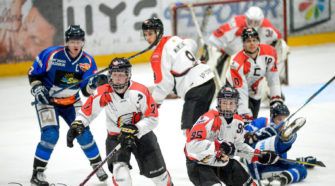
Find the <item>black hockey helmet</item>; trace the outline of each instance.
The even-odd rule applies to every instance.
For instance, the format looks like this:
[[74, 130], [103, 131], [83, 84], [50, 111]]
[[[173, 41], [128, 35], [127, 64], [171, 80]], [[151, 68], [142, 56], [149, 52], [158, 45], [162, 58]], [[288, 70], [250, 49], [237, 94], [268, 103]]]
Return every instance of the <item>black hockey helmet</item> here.
[[[224, 85], [220, 90], [217, 95], [217, 108], [220, 114], [226, 118], [232, 118], [233, 116], [237, 111], [237, 107], [238, 103], [239, 95], [238, 91], [233, 87], [229, 85]], [[222, 108], [221, 103], [224, 100], [232, 100], [236, 103], [235, 108]]]
[[143, 34], [145, 30], [155, 30], [155, 31], [157, 35], [156, 41], [155, 43], [156, 45], [161, 38], [162, 38], [164, 31], [164, 27], [162, 22], [159, 18], [155, 17], [151, 17], [153, 18], [150, 18], [146, 20], [142, 23], [142, 28]]
[[289, 116], [290, 114], [290, 112], [287, 106], [283, 104], [278, 104], [274, 105], [274, 106], [270, 108], [270, 115], [271, 119], [273, 119], [278, 116]]
[[71, 39], [76, 39], [84, 41], [85, 39], [85, 32], [81, 29], [79, 25], [70, 25], [66, 31], [65, 32], [65, 41], [67, 42]]
[[[131, 78], [131, 68], [132, 66], [128, 59], [124, 58], [114, 58], [111, 62], [109, 66], [109, 71], [110, 83], [115, 90], [122, 89], [126, 86], [128, 86]], [[113, 83], [112, 77], [112, 73], [114, 72], [125, 72], [128, 77], [128, 79], [126, 83], [122, 84], [117, 84]]]
[[256, 38], [259, 42], [260, 40], [259, 35], [257, 31], [252, 27], [245, 27], [243, 31], [242, 32], [242, 41], [244, 42], [249, 38]]

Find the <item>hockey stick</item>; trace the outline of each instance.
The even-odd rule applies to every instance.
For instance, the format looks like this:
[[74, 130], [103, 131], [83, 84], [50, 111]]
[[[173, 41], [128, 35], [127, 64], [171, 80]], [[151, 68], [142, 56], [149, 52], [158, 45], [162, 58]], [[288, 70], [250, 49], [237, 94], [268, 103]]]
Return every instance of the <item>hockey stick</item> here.
[[[199, 25], [198, 20], [197, 22], [196, 18], [192, 4], [188, 4], [188, 8], [189, 7], [193, 22], [194, 22], [196, 29], [197, 32], [201, 43], [203, 44], [201, 45], [205, 45], [205, 43], [204, 38]], [[222, 83], [220, 82], [220, 78], [216, 70], [215, 69], [213, 70], [214, 74], [214, 80], [217, 87], [219, 90], [222, 86]]]
[[119, 143], [106, 157], [100, 164], [96, 167], [95, 168], [85, 179], [86, 180], [84, 180], [78, 185], [83, 186], [84, 186], [85, 182], [86, 184], [87, 182], [101, 167], [112, 157], [115, 152], [121, 148], [121, 144]]
[[[67, 89], [73, 88], [74, 87], [85, 81], [89, 80], [89, 79], [102, 73], [107, 71], [110, 68], [108, 67], [105, 68], [97, 72], [96, 73], [89, 76], [82, 80], [75, 83], [71, 85], [60, 89], [54, 92], [49, 96], [52, 97], [61, 92]], [[143, 50], [127, 58], [129, 60], [138, 56], [148, 51], [154, 47], [157, 43], [158, 38], [156, 38], [156, 39], [150, 46]], [[35, 101], [31, 102], [31, 106], [32, 105], [38, 104], [37, 103], [36, 99]]]
[[279, 160], [288, 162], [301, 164], [313, 166], [326, 167], [324, 163], [321, 161], [316, 161], [316, 163], [313, 163], [302, 161], [297, 160], [289, 159], [280, 158]]
[[286, 123], [299, 111], [305, 106], [313, 99], [321, 92], [333, 81], [334, 81], [335, 77], [334, 75], [331, 79], [315, 92], [312, 96], [307, 99], [307, 100], [301, 107], [288, 117], [282, 122], [279, 125], [275, 126], [275, 128], [276, 130], [280, 128]]

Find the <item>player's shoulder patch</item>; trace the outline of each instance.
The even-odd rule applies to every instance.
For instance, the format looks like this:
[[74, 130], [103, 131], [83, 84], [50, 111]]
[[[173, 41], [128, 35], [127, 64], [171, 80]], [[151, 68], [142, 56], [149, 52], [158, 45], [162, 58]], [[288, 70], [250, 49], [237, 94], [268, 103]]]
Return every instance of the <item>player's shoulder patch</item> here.
[[274, 56], [276, 55], [276, 51], [274, 47], [270, 45], [266, 44], [261, 44], [259, 45], [260, 49], [260, 55], [269, 55]]

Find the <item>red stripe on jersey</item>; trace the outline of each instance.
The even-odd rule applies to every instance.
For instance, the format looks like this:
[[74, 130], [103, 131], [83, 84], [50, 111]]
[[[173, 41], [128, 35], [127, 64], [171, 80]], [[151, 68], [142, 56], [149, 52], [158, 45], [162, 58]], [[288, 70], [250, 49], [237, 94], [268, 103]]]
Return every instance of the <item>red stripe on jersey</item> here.
[[237, 120], [243, 121], [243, 120], [242, 116], [238, 115], [239, 114], [234, 114], [233, 118]]
[[238, 30], [235, 33], [236, 36], [241, 36], [243, 31], [246, 26], [247, 28], [246, 17], [245, 15], [239, 15], [241, 16], [236, 16], [235, 19], [235, 23], [237, 28], [238, 26]]
[[144, 116], [149, 117], [149, 116], [154, 117], [158, 117], [158, 110], [157, 105], [151, 95], [147, 87], [139, 83], [132, 81], [131, 86], [130, 84], [129, 90], [136, 90], [144, 94], [146, 98], [147, 102], [147, 108], [144, 114]]
[[81, 107], [81, 111], [87, 116], [90, 116], [92, 113], [92, 108], [93, 98], [94, 100], [93, 96], [90, 96], [86, 101], [84, 105]]
[[48, 69], [48, 65], [50, 58], [53, 58], [55, 54], [62, 50], [64, 50], [64, 48], [60, 48], [60, 49], [53, 51], [48, 57], [48, 59], [46, 65], [46, 71]]
[[154, 73], [154, 83], [156, 84], [160, 83], [163, 77], [162, 75], [161, 62], [162, 53], [165, 43], [172, 37], [170, 36], [163, 36], [160, 42], [154, 51], [151, 57], [150, 61], [152, 69]]
[[101, 96], [99, 103], [101, 107], [103, 107], [107, 105], [108, 103], [112, 101], [111, 95], [109, 94], [113, 92], [112, 87], [108, 84], [104, 84], [106, 85], [99, 86], [97, 89], [98, 94], [95, 97]]
[[264, 79], [264, 77], [260, 77], [259, 79], [254, 82], [251, 86], [251, 88], [255, 93], [256, 94], [257, 94], [258, 86], [262, 79]]
[[233, 84], [235, 88], [241, 88], [243, 86], [243, 82], [242, 78], [237, 70], [233, 69], [231, 69], [231, 74], [233, 82]]
[[218, 38], [221, 37], [227, 32], [231, 30], [231, 28], [229, 24], [230, 23], [225, 23], [227, 24], [224, 24], [214, 31], [213, 30], [213, 35]]
[[199, 123], [193, 126], [190, 132], [188, 133], [187, 138], [187, 142], [189, 142], [193, 140], [202, 140], [206, 139], [207, 133], [206, 127], [204, 126], [206, 126], [208, 122], [204, 123]]

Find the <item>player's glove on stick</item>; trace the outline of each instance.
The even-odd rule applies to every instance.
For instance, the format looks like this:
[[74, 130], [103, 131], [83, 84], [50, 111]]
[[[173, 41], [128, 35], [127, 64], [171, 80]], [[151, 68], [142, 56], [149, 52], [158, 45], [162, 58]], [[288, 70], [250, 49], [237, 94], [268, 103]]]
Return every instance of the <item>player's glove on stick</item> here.
[[82, 122], [83, 121], [78, 120], [74, 121], [71, 125], [70, 128], [67, 133], [67, 146], [71, 148], [73, 147], [73, 142], [75, 138], [83, 133], [85, 129], [85, 127]]
[[228, 156], [230, 156], [234, 155], [236, 149], [234, 144], [231, 142], [229, 142], [223, 141], [220, 146], [220, 149], [222, 153]]
[[134, 136], [138, 133], [138, 129], [136, 125], [130, 124], [123, 124], [121, 128], [121, 132], [118, 138], [118, 139], [120, 143], [122, 148], [126, 148], [126, 149], [130, 148], [130, 149], [134, 147], [135, 146], [135, 142], [136, 136]]
[[265, 151], [261, 151], [258, 156], [258, 162], [262, 164], [267, 164], [267, 165], [276, 163], [279, 159], [280, 158], [274, 151], [264, 150]]
[[31, 89], [31, 94], [34, 96], [38, 103], [43, 104], [49, 104], [49, 99], [50, 99], [49, 95], [49, 91], [46, 88], [46, 87], [41, 84], [38, 84], [34, 85]]

